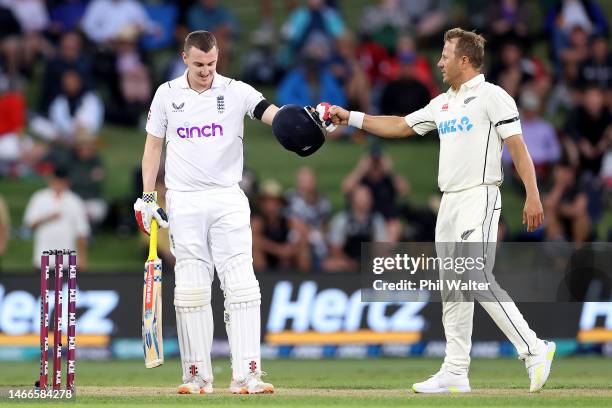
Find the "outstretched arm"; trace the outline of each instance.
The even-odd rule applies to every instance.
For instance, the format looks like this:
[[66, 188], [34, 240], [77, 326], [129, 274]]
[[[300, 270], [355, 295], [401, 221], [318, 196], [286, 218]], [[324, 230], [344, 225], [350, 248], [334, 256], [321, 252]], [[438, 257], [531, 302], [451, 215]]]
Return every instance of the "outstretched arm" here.
[[505, 141], [516, 169], [524, 185], [526, 193], [526, 199], [523, 214], [523, 224], [527, 224], [527, 229], [530, 233], [535, 230], [542, 224], [544, 219], [543, 208], [540, 199], [533, 162], [521, 135], [507, 137]]
[[273, 104], [270, 104], [265, 110], [260, 120], [264, 123], [271, 125], [274, 117], [279, 110], [280, 108]]
[[395, 116], [376, 116], [364, 114], [360, 112], [350, 112], [336, 105], [330, 107], [329, 113], [334, 125], [347, 125], [356, 127], [378, 136], [386, 138], [402, 138], [412, 136], [417, 134], [406, 122], [403, 117]]

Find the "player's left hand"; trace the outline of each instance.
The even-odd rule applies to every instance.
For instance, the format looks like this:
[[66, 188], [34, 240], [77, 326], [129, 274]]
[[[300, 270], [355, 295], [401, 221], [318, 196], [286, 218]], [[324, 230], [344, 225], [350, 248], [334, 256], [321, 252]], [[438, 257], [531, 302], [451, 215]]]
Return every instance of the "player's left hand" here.
[[526, 200], [523, 212], [523, 218], [522, 223], [527, 226], [527, 232], [533, 232], [542, 225], [544, 219], [543, 208], [540, 200], [538, 196], [528, 196]]

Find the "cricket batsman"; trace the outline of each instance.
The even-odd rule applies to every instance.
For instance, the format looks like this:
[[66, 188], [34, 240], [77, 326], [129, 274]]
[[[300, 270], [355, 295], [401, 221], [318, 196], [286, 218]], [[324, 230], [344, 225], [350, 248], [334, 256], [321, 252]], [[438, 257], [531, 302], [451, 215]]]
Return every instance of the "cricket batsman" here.
[[[303, 156], [313, 153], [323, 144], [326, 130], [314, 108], [288, 105], [280, 109], [265, 100], [262, 94], [249, 85], [216, 73], [219, 50], [214, 35], [206, 31], [194, 31], [186, 36], [182, 56], [187, 68], [183, 75], [159, 86], [153, 98], [146, 126], [147, 135], [142, 161], [143, 193], [133, 206], [139, 226], [145, 233], [149, 233], [153, 216], [161, 227], [169, 227], [172, 252], [176, 259], [174, 301], [182, 367], [182, 383], [178, 388], [179, 394], [207, 394], [213, 392], [213, 374], [210, 356], [213, 338], [213, 317], [211, 307], [211, 286], [216, 268], [225, 299], [224, 317], [231, 353], [232, 377], [230, 391], [236, 394], [258, 394], [275, 392], [272, 384], [264, 382], [260, 353], [260, 288], [252, 267], [252, 238], [248, 200], [238, 184], [242, 177], [244, 115], [272, 126], [275, 134], [283, 146]], [[164, 143], [166, 148], [165, 176], [167, 213], [156, 204], [155, 182]], [[328, 127], [331, 131], [335, 126], [329, 123]]]
[[[495, 243], [501, 207], [500, 186], [503, 179], [501, 160], [503, 144], [507, 147], [527, 193], [522, 217], [528, 231], [536, 230], [543, 222], [543, 210], [538, 191], [533, 163], [523, 140], [519, 116], [515, 101], [502, 88], [485, 81], [482, 71], [485, 39], [476, 33], [454, 28], [445, 33], [443, 50], [437, 65], [441, 71], [444, 82], [450, 86], [448, 90], [430, 101], [425, 107], [404, 117], [390, 116], [372, 116], [334, 106], [329, 108], [329, 115], [334, 125], [349, 125], [386, 138], [402, 138], [438, 130], [440, 143], [438, 185], [443, 194], [436, 225], [435, 237], [437, 249], [439, 243]], [[442, 317], [446, 340], [445, 359], [440, 370], [425, 381], [413, 384], [412, 389], [419, 393], [450, 393], [471, 391], [468, 377], [474, 305], [473, 301], [445, 301], [443, 292]], [[539, 391], [546, 383], [556, 348], [555, 343], [539, 339], [508, 295], [500, 288], [506, 296], [500, 297], [491, 292], [491, 301], [480, 301], [483, 307], [516, 348], [520, 359], [524, 361], [530, 380], [530, 392]]]

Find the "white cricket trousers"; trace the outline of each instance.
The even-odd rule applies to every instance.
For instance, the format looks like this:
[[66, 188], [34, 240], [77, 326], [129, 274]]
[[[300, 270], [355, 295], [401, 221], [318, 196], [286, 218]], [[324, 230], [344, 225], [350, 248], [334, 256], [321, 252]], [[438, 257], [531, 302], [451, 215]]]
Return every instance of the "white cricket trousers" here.
[[[481, 246], [490, 254], [496, 252], [488, 245], [495, 245], [501, 208], [501, 195], [498, 187], [493, 185], [482, 185], [462, 191], [444, 193], [438, 215], [436, 227], [436, 247], [438, 257], [444, 257], [449, 243], [467, 243], [474, 248]], [[484, 297], [475, 297], [515, 347], [520, 358], [540, 353], [542, 343], [531, 329], [514, 303], [503, 289], [498, 286], [493, 276], [489, 275], [492, 290]], [[442, 302], [442, 317], [446, 340], [446, 347], [444, 364], [449, 371], [459, 374], [467, 373], [469, 368], [474, 306], [474, 302], [468, 298], [464, 301], [445, 301], [445, 295], [443, 291]], [[486, 270], [490, 274], [493, 268], [494, 256], [488, 256]]]

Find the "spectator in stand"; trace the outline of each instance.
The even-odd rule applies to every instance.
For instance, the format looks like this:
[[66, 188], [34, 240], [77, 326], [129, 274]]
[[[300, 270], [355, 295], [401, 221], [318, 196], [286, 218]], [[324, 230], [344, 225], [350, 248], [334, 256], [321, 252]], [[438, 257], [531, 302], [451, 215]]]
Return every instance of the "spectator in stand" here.
[[0, 1], [0, 57], [3, 57], [7, 73], [10, 77], [17, 76], [19, 69], [19, 61], [21, 28], [19, 23], [12, 10], [6, 7]]
[[151, 84], [147, 65], [138, 47], [139, 41], [143, 33], [159, 36], [161, 28], [151, 20], [142, 4], [134, 0], [93, 0], [87, 7], [85, 14], [82, 20], [82, 28], [88, 38], [98, 46], [96, 51], [94, 68], [97, 81], [109, 86], [109, 100], [106, 106], [107, 119], [113, 122], [133, 126], [137, 124], [141, 113], [150, 101], [151, 91]]
[[368, 39], [381, 46], [390, 54], [394, 53], [398, 37], [410, 28], [410, 21], [408, 20], [399, 0], [379, 0], [377, 4], [366, 7], [361, 18], [360, 33]]
[[503, 88], [514, 98], [518, 99], [522, 87], [530, 82], [532, 88], [536, 90], [541, 97], [545, 95], [550, 87], [550, 79], [541, 62], [534, 58], [525, 56], [523, 51], [524, 45], [522, 45], [518, 37], [508, 37], [501, 47], [500, 60], [497, 64], [493, 65], [489, 75], [491, 82], [497, 84]]
[[326, 101], [333, 105], [346, 104], [346, 97], [341, 86], [336, 80], [324, 62], [329, 54], [324, 43], [313, 42], [305, 48], [303, 57], [300, 65], [294, 69], [290, 70], [282, 80], [277, 90], [277, 100], [279, 105], [292, 104], [316, 106], [321, 101]]
[[489, 34], [486, 39], [490, 49], [496, 49], [500, 43], [509, 37], [514, 37], [524, 44], [530, 44], [534, 37], [538, 25], [534, 26], [534, 19], [529, 17], [535, 14], [535, 3], [522, 0], [500, 0], [502, 1], [491, 2], [486, 9], [486, 16]]
[[450, 0], [400, 0], [402, 7], [407, 17], [415, 28], [415, 33], [417, 38], [425, 40], [439, 38], [438, 34], [443, 30], [448, 20], [450, 13]]
[[46, 149], [43, 145], [35, 143], [31, 138], [24, 133], [26, 125], [26, 108], [25, 97], [16, 80], [10, 80], [0, 74], [0, 175], [4, 175], [8, 174], [18, 176], [31, 170], [46, 153]]
[[29, 77], [32, 73], [32, 69], [34, 66], [35, 58], [39, 55], [49, 58], [53, 55], [54, 51], [53, 47], [45, 37], [45, 33], [49, 26], [49, 15], [44, 0], [0, 0], [0, 4], [12, 10], [13, 14], [19, 23], [23, 34], [18, 45], [19, 69]]
[[33, 264], [36, 268], [40, 268], [40, 256], [43, 251], [52, 248], [59, 248], [76, 249], [78, 253], [80, 270], [87, 270], [87, 241], [90, 231], [84, 203], [78, 196], [69, 189], [69, 182], [67, 170], [58, 166], [49, 181], [49, 186], [34, 193], [27, 205], [24, 216], [24, 225], [34, 231], [34, 241]]
[[[543, 204], [546, 216], [545, 227], [545, 234], [546, 240], [557, 241], [571, 240], [572, 242], [579, 243], [587, 241], [591, 235], [592, 227], [592, 223], [588, 211], [588, 196], [579, 186], [576, 171], [566, 163], [563, 163], [555, 167], [553, 176], [554, 180], [553, 186], [549, 193], [544, 197]], [[566, 226], [569, 226], [569, 232], [566, 232]]]
[[[403, 52], [399, 56], [399, 74], [398, 78], [390, 82], [383, 88], [380, 103], [380, 113], [386, 115], [399, 115], [403, 116], [415, 111], [427, 105], [432, 97], [430, 92], [423, 82], [416, 77], [416, 53]], [[410, 94], [409, 98], [405, 97]]]
[[306, 226], [307, 230], [308, 241], [313, 259], [312, 258], [313, 269], [319, 270], [323, 261], [327, 255], [327, 248], [325, 240], [325, 230], [331, 214], [331, 202], [320, 194], [317, 184], [316, 175], [310, 167], [302, 167], [298, 172], [296, 178], [296, 188], [288, 193], [288, 208], [290, 216], [300, 221]]
[[331, 57], [329, 68], [338, 83], [343, 87], [350, 109], [366, 112], [371, 111], [370, 103], [370, 83], [365, 71], [358, 60], [356, 50], [357, 50], [354, 35], [349, 31], [345, 31], [336, 41], [335, 53]]
[[11, 224], [10, 216], [6, 202], [1, 193], [0, 195], [0, 273], [2, 270], [1, 260], [5, 253], [8, 246], [8, 242], [10, 238]]
[[384, 217], [372, 209], [372, 195], [366, 186], [358, 185], [350, 193], [350, 208], [335, 215], [331, 221], [328, 239], [329, 243], [329, 256], [323, 263], [323, 270], [327, 272], [345, 272], [358, 271], [361, 254], [361, 243], [378, 242], [385, 242], [387, 238]]
[[87, 37], [97, 45], [109, 45], [117, 38], [128, 30], [135, 32], [138, 38], [143, 32], [156, 33], [158, 28], [149, 17], [144, 7], [140, 2], [133, 0], [92, 0], [88, 5], [81, 23], [82, 28]]
[[562, 51], [568, 47], [571, 41], [572, 32], [578, 27], [587, 35], [601, 34], [608, 35], [609, 25], [604, 13], [596, 0], [557, 0], [555, 5], [550, 9], [546, 17], [545, 28], [550, 33], [551, 39], [551, 51], [553, 62], [556, 66], [556, 71], [561, 72], [562, 66], [559, 62], [561, 58]]
[[369, 154], [361, 159], [355, 168], [342, 182], [342, 192], [347, 195], [351, 194], [354, 189], [361, 185], [367, 187], [371, 195], [373, 211], [382, 215], [385, 219], [388, 242], [397, 242], [401, 235], [401, 224], [399, 217], [398, 198], [409, 193], [410, 187], [408, 182], [401, 176], [393, 172], [393, 166], [391, 158], [383, 154], [380, 145], [374, 144], [371, 148]]
[[219, 56], [216, 70], [226, 76], [229, 72], [229, 68], [231, 64], [231, 59], [233, 47], [233, 40], [239, 36], [239, 27], [238, 22], [234, 15], [226, 8], [219, 5], [217, 0], [199, 0], [188, 10], [186, 18], [187, 22], [187, 27], [189, 31], [204, 30], [212, 32], [217, 39], [219, 51]]
[[86, 10], [88, 0], [66, 0], [61, 2], [57, 2], [50, 11], [50, 18], [51, 22], [49, 31], [55, 35], [60, 36], [65, 33], [78, 30], [82, 19]]
[[304, 48], [313, 41], [331, 44], [345, 31], [345, 24], [342, 18], [336, 9], [329, 7], [324, 0], [307, 0], [305, 6], [299, 7], [292, 12], [283, 26], [281, 30], [286, 41], [286, 50], [281, 58], [284, 65], [288, 66], [297, 56], [302, 55]]
[[584, 61], [580, 67], [579, 72], [581, 83], [585, 85], [591, 83], [598, 86], [603, 90], [611, 91], [612, 87], [612, 53], [609, 49], [608, 38], [602, 35], [598, 35], [592, 39], [590, 46], [590, 53], [588, 58]]
[[[521, 110], [521, 122], [523, 138], [531, 156], [534, 164], [538, 182], [541, 186], [546, 183], [550, 175], [555, 164], [559, 161], [561, 154], [561, 147], [554, 127], [546, 120], [541, 117], [539, 113], [541, 109], [541, 102], [536, 92], [527, 88], [522, 93], [519, 101]], [[502, 160], [505, 166], [512, 167], [512, 160], [507, 149], [504, 149]], [[518, 177], [513, 168], [512, 174], [516, 177]]]
[[604, 105], [604, 96], [603, 91], [594, 85], [590, 85], [585, 90], [583, 96], [583, 104], [576, 109], [570, 116], [566, 125], [566, 131], [577, 145], [580, 159], [580, 168], [582, 172], [587, 172], [596, 177], [600, 172], [603, 155], [611, 147], [609, 135], [612, 130], [612, 116], [609, 109]]
[[91, 225], [95, 227], [101, 224], [105, 219], [108, 209], [108, 205], [103, 196], [103, 184], [105, 176], [105, 171], [102, 159], [98, 152], [97, 143], [93, 135], [82, 134], [77, 138], [76, 145], [71, 153], [71, 157], [67, 165], [71, 182], [71, 189], [75, 193], [84, 201], [86, 212]]
[[253, 263], [255, 270], [259, 271], [271, 269], [297, 269], [304, 272], [309, 271], [311, 266], [311, 257], [308, 244], [307, 228], [303, 223], [292, 217], [288, 216], [286, 209], [286, 203], [283, 197], [281, 187], [275, 180], [263, 181], [260, 191], [259, 211], [252, 218], [251, 223], [253, 235]]
[[569, 37], [568, 44], [561, 49], [559, 55], [561, 63], [565, 65], [570, 65], [572, 69], [578, 71], [579, 66], [587, 60], [589, 53], [589, 35], [585, 29], [581, 25], [577, 25], [572, 28]]
[[92, 73], [90, 61], [83, 53], [82, 37], [78, 32], [70, 31], [61, 35], [59, 43], [59, 47], [56, 57], [45, 63], [44, 84], [41, 97], [40, 106], [40, 112], [47, 112], [50, 105], [54, 98], [61, 93], [62, 83], [62, 77], [65, 72], [69, 70], [73, 70], [79, 73], [85, 89], [91, 89], [92, 85]]
[[84, 88], [82, 79], [79, 73], [73, 70], [68, 70], [63, 73], [61, 80], [62, 89], [60, 94], [53, 100], [49, 108], [49, 119], [51, 123], [50, 127], [54, 134], [51, 140], [70, 146], [74, 145], [80, 135], [91, 135], [95, 137], [103, 123], [104, 113], [103, 105], [100, 99], [95, 93]]

